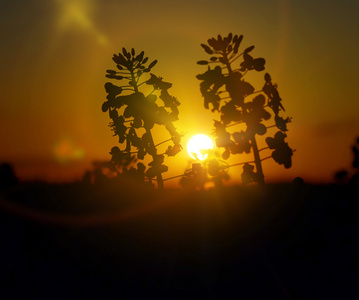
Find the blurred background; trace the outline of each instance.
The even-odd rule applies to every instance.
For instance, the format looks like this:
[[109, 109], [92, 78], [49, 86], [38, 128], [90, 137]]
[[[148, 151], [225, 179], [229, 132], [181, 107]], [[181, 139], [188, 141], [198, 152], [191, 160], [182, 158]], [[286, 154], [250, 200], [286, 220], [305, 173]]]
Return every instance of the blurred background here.
[[[0, 98], [0, 162], [11, 162], [20, 180], [42, 180], [50, 182], [67, 182], [81, 179], [85, 171], [91, 169], [92, 161], [110, 160], [110, 149], [119, 144], [108, 126], [110, 118], [100, 110], [106, 96], [104, 85], [107, 81], [104, 71], [115, 67], [111, 57], [123, 48], [135, 48], [137, 53], [143, 50], [150, 60], [158, 59], [158, 63], [152, 71], [174, 85], [169, 91], [181, 102], [179, 119], [175, 124], [179, 133], [185, 133], [182, 144], [184, 149], [178, 156], [165, 158], [169, 169], [164, 178], [182, 174], [192, 163], [185, 146], [192, 135], [202, 133], [210, 135], [213, 128], [213, 120], [220, 116], [204, 109], [196, 75], [205, 72], [206, 66], [197, 66], [196, 61], [208, 58], [200, 45], [216, 35], [243, 34], [242, 49], [255, 44], [253, 56], [266, 58], [266, 70], [257, 74], [250, 81], [258, 90], [262, 89], [264, 72], [270, 73], [279, 90], [286, 112], [282, 115], [294, 118], [289, 125], [287, 141], [294, 151], [292, 169], [285, 169], [271, 160], [264, 160], [263, 167], [267, 182], [290, 181], [299, 175], [311, 183], [329, 183], [338, 169], [349, 166], [352, 159], [350, 147], [359, 133], [359, 105], [357, 88], [359, 63], [357, 56], [359, 52], [359, 2], [354, 0], [299, 1], [289, 0], [202, 0], [165, 1], [75, 0], [0, 0], [0, 7]], [[241, 167], [230, 168], [231, 184], [240, 181]], [[253, 160], [252, 155], [235, 155], [229, 163]], [[167, 130], [154, 133], [155, 144], [168, 138]], [[268, 131], [271, 137], [276, 133]]]

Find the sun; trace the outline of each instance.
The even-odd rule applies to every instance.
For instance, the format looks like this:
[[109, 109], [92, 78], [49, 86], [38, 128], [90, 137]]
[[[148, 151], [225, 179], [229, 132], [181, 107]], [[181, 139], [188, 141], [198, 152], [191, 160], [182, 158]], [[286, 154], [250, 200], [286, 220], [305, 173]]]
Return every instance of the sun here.
[[199, 134], [194, 136], [189, 140], [189, 141], [187, 145], [187, 150], [190, 156], [195, 159], [198, 160], [202, 161], [206, 159], [207, 159], [209, 150], [213, 149], [214, 145], [212, 140], [207, 136], [203, 134]]

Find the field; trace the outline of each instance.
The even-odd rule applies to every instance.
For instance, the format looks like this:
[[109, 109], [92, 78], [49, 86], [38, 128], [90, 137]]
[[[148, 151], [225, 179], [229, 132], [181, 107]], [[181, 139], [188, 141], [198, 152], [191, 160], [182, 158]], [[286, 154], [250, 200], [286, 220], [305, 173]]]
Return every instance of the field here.
[[198, 191], [173, 190], [161, 192], [119, 188], [112, 186], [94, 186], [81, 183], [54, 185], [39, 183], [28, 183], [2, 189], [0, 205], [0, 232], [2, 239], [0, 263], [1, 299], [15, 299], [26, 298], [41, 299], [74, 298], [131, 299], [145, 296], [170, 299], [211, 299], [232, 298], [255, 299], [307, 299], [330, 298], [353, 299], [358, 296], [356, 286], [359, 275], [359, 214], [358, 186], [315, 186], [303, 184], [283, 184], [245, 187], [237, 186]]

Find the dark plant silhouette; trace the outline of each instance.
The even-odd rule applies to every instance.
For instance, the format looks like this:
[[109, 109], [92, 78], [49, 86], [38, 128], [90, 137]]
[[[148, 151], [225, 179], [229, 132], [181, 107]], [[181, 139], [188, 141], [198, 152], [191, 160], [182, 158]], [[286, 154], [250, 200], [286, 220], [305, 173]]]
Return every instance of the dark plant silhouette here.
[[[150, 72], [157, 62], [157, 59], [148, 64], [148, 60], [143, 51], [137, 55], [132, 47], [131, 52], [123, 48], [122, 53], [114, 54], [113, 60], [116, 64], [118, 70], [107, 70], [106, 77], [112, 79], [120, 81], [120, 85], [116, 85], [110, 82], [105, 83], [105, 87], [107, 94], [107, 100], [102, 104], [102, 112], [109, 112], [109, 117], [113, 120], [110, 124], [115, 136], [118, 136], [120, 144], [125, 144], [124, 150], [117, 147], [113, 147], [110, 153], [112, 156], [112, 162], [117, 163], [123, 163], [123, 160], [129, 159], [134, 153], [141, 161], [148, 154], [153, 158], [145, 174], [150, 182], [156, 177], [160, 189], [163, 189], [163, 181], [162, 174], [168, 170], [167, 166], [163, 164], [165, 155], [170, 156], [174, 156], [183, 149], [180, 144], [181, 135], [176, 130], [173, 124], [178, 118], [179, 110], [178, 112], [179, 101], [168, 93], [168, 90], [173, 84], [163, 81], [163, 79]], [[152, 130], [155, 124], [164, 126], [168, 132], [170, 137], [168, 140], [155, 144], [151, 130]], [[173, 145], [168, 146], [167, 150], [164, 153], [158, 154], [157, 146], [167, 141], [172, 141]], [[140, 89], [146, 90], [150, 86], [150, 92], [146, 95]], [[141, 164], [138, 168], [144, 171]], [[158, 98], [162, 101], [160, 105], [158, 102]]]
[[215, 158], [210, 158], [206, 160], [201, 163], [193, 163], [192, 168], [185, 171], [180, 181], [180, 185], [184, 188], [195, 189], [203, 189], [206, 183], [211, 182], [217, 187], [223, 186], [223, 180], [229, 180], [228, 169], [229, 167], [227, 163], [223, 163], [225, 162], [217, 157]]
[[137, 189], [144, 191], [144, 188], [148, 188], [152, 189], [152, 185], [145, 181], [145, 172], [146, 168], [144, 164], [140, 162], [136, 164], [137, 160], [135, 156], [133, 155], [126, 158], [119, 162], [107, 161], [94, 161], [92, 164], [94, 169], [90, 171], [89, 170], [84, 173], [82, 180], [84, 183], [93, 185], [97, 186], [101, 186], [108, 185], [115, 182], [117, 187], [123, 190], [131, 190], [135, 185]]
[[7, 187], [12, 185], [18, 183], [18, 180], [14, 172], [12, 165], [8, 163], [3, 163], [1, 164], [0, 165], [0, 188], [3, 187]]
[[[272, 78], [267, 72], [264, 76], [264, 84], [261, 90], [256, 90], [244, 77], [250, 70], [259, 72], [264, 70], [265, 60], [261, 58], [255, 58], [250, 55], [255, 46], [248, 47], [240, 53], [239, 49], [243, 36], [230, 34], [226, 37], [219, 36], [208, 40], [208, 45], [201, 44], [206, 53], [212, 56], [207, 60], [203, 60], [196, 62], [200, 65], [208, 65], [207, 71], [196, 76], [201, 81], [200, 90], [204, 99], [204, 108], [220, 112], [220, 120], [214, 122], [216, 141], [217, 146], [226, 149], [222, 154], [223, 159], [228, 159], [231, 154], [249, 153], [252, 151], [254, 155], [254, 162], [244, 163], [242, 178], [244, 184], [252, 182], [264, 183], [264, 178], [261, 161], [260, 152], [265, 149], [273, 150], [271, 157], [279, 164], [283, 164], [285, 168], [290, 168], [293, 151], [285, 141], [287, 126], [291, 119], [280, 116], [280, 112], [284, 110], [281, 97], [279, 95], [276, 84], [272, 83]], [[266, 137], [267, 148], [263, 149], [258, 149], [256, 137], [266, 135], [268, 128], [276, 127], [280, 130], [272, 137]], [[236, 126], [242, 130], [229, 132], [228, 127]], [[274, 120], [274, 124], [267, 124], [269, 120]], [[266, 109], [271, 109], [275, 117], [270, 113]], [[240, 63], [237, 62], [240, 57]]]
[[336, 182], [340, 183], [359, 184], [359, 138], [358, 136], [355, 143], [352, 147], [353, 157], [352, 167], [349, 171], [344, 169], [339, 171], [335, 173], [334, 178]]

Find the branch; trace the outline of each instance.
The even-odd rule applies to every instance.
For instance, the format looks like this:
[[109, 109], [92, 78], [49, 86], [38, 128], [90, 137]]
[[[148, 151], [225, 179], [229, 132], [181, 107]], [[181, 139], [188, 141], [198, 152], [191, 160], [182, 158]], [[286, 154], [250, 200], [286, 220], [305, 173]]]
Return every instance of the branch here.
[[162, 180], [165, 181], [177, 178], [185, 176], [185, 174], [181, 174], [183, 175], [179, 175], [171, 177], [164, 179]]
[[131, 73], [123, 71], [116, 71], [116, 74], [126, 75], [130, 75]]
[[[134, 89], [132, 88], [122, 88], [122, 87], [121, 85], [122, 91], [134, 91]], [[129, 87], [128, 85], [127, 87]]]
[[255, 94], [261, 93], [264, 91], [262, 90], [258, 90], [260, 91], [255, 91], [252, 93], [244, 96], [245, 98], [251, 96]]
[[[236, 164], [228, 165], [228, 167], [239, 166], [239, 165], [243, 165], [247, 163], [255, 163], [255, 161], [248, 161], [246, 162], [238, 163]], [[260, 160], [262, 161], [266, 160], [270, 158], [272, 158], [272, 156], [267, 156], [269, 157], [266, 157]]]
[[266, 157], [261, 159], [261, 161], [262, 161], [272, 158], [272, 156], [268, 156]]
[[[154, 88], [152, 92], [148, 94], [148, 96], [152, 95], [157, 89]], [[142, 82], [141, 84], [143, 84]]]
[[263, 148], [262, 148], [258, 150], [259, 152], [264, 150], [269, 149], [269, 147], [265, 147]]
[[[138, 86], [138, 87], [146, 83], [146, 81], [144, 81], [136, 86]], [[138, 81], [137, 80], [137, 82], [138, 82]], [[152, 94], [152, 93], [151, 92], [151, 94]]]
[[228, 165], [228, 167], [239, 166], [239, 165], [243, 165], [249, 163], [247, 164], [251, 163], [255, 163], [255, 161], [248, 161], [246, 162], [238, 163], [230, 165]]
[[225, 126], [226, 128], [229, 127], [230, 127], [244, 123], [246, 122], [242, 121], [238, 121], [240, 122], [236, 122]]
[[163, 141], [155, 145], [155, 147], [156, 147], [167, 142], [172, 140], [173, 139], [170, 139]]
[[242, 74], [242, 78], [243, 77], [247, 74], [248, 70], [248, 69]]
[[229, 99], [233, 99], [229, 96], [221, 98], [221, 100]]
[[232, 58], [235, 56], [233, 56], [229, 59], [229, 63], [231, 64], [245, 53], [243, 52], [241, 53], [236, 57], [232, 60]]

